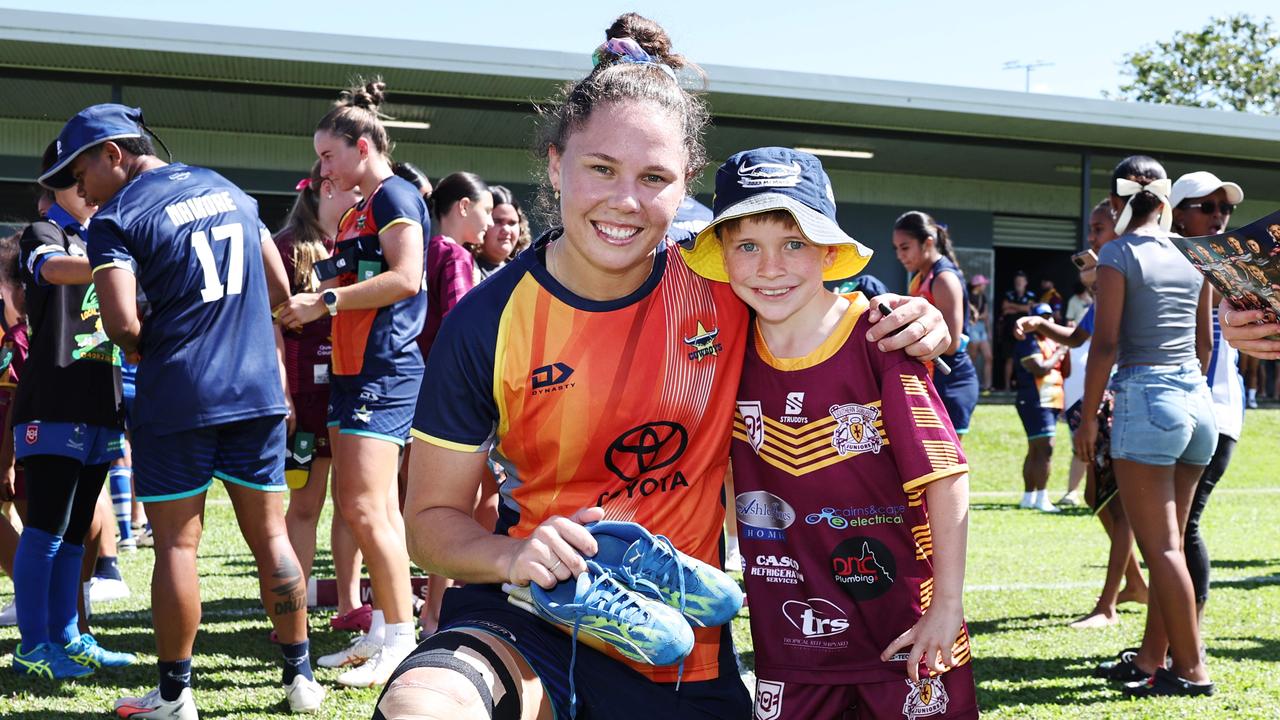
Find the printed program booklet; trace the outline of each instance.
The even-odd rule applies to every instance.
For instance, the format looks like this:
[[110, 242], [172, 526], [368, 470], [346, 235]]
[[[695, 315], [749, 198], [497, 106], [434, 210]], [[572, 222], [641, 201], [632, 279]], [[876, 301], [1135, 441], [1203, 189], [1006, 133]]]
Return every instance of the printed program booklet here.
[[1280, 315], [1280, 210], [1244, 227], [1217, 235], [1185, 238], [1171, 238], [1174, 244], [1235, 308], [1264, 310], [1267, 322], [1276, 322]]

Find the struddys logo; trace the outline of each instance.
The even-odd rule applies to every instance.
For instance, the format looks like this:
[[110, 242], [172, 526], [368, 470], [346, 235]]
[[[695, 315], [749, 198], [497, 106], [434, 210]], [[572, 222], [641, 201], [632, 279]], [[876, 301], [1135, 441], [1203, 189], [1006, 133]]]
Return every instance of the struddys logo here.
[[948, 708], [949, 698], [944, 685], [940, 677], [921, 678], [918, 682], [905, 680], [909, 688], [902, 710], [904, 717], [909, 720], [945, 714]]
[[629, 499], [654, 495], [689, 486], [688, 480], [680, 469], [671, 469], [682, 456], [688, 445], [688, 432], [681, 424], [668, 421], [656, 421], [634, 427], [620, 435], [607, 449], [604, 460], [605, 467], [622, 481], [622, 487], [600, 494], [596, 504], [602, 506], [610, 501], [624, 496]]
[[831, 567], [832, 577], [850, 597], [859, 602], [873, 600], [887, 593], [893, 585], [897, 571], [894, 556], [882, 542], [872, 537], [855, 537], [843, 541], [835, 547], [831, 554]]
[[698, 321], [694, 335], [690, 337], [684, 337], [682, 342], [694, 349], [688, 355], [689, 359], [699, 363], [705, 357], [718, 355], [723, 349], [723, 345], [717, 341], [719, 333], [718, 328], [706, 329], [701, 321]]
[[837, 604], [823, 598], [809, 598], [805, 600], [789, 600], [783, 603], [781, 611], [788, 623], [797, 631], [798, 635], [789, 635], [783, 638], [784, 645], [801, 648], [832, 651], [845, 649], [849, 645], [848, 641], [838, 637], [849, 630], [850, 624], [846, 614]]
[[840, 456], [862, 453], [868, 451], [878, 455], [882, 446], [882, 438], [874, 424], [880, 413], [880, 408], [854, 403], [839, 405], [832, 405], [829, 410], [831, 416], [837, 423], [833, 431], [832, 444]]
[[742, 537], [754, 540], [781, 541], [786, 539], [785, 529], [791, 526], [796, 518], [795, 510], [787, 501], [766, 491], [749, 491], [737, 495], [735, 501], [736, 517], [741, 525], [740, 532]]
[[750, 576], [763, 578], [767, 583], [797, 585], [805, 580], [797, 560], [787, 555], [769, 555], [761, 554], [754, 557], [754, 564], [750, 565], [747, 571]]
[[746, 188], [775, 187], [796, 187], [801, 181], [802, 169], [799, 163], [795, 162], [789, 164], [762, 162], [751, 165], [741, 162], [738, 168], [738, 182], [741, 187]]

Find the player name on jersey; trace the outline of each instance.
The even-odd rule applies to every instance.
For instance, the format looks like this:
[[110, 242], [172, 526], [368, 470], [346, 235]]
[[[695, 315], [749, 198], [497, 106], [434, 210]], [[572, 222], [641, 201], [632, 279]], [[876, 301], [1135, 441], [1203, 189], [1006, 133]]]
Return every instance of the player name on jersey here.
[[236, 211], [237, 209], [229, 191], [225, 191], [197, 196], [186, 199], [165, 206], [165, 212], [169, 220], [176, 228], [190, 222], [212, 216]]

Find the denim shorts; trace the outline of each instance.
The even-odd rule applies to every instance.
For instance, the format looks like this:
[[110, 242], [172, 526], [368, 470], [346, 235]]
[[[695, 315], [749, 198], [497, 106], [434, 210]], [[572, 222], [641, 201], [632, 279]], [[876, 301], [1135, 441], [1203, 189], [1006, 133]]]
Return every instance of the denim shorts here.
[[1193, 361], [1180, 365], [1127, 366], [1119, 369], [1112, 379], [1115, 401], [1111, 451], [1111, 457], [1151, 465], [1166, 466], [1178, 463], [1203, 466], [1208, 464], [1215, 450], [1218, 436], [1209, 389], [1198, 362]]

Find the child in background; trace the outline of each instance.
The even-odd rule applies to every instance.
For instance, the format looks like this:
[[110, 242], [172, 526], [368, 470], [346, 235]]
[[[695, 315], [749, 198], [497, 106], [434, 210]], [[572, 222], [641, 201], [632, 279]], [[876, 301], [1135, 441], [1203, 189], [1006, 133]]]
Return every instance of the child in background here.
[[711, 280], [731, 282], [734, 292], [756, 312], [739, 391], [732, 454], [740, 537], [746, 567], [757, 675], [756, 716], [774, 718], [838, 718], [854, 706], [861, 717], [977, 717], [977, 709], [962, 602], [967, 526], [967, 465], [956, 434], [924, 365], [900, 352], [883, 353], [866, 340], [868, 300], [860, 293], [838, 295], [823, 288], [823, 279], [850, 277], [864, 267], [871, 252], [838, 228], [829, 180], [816, 157], [786, 148], [764, 148], [735, 154], [717, 173], [714, 222], [701, 232], [686, 259], [692, 270]]
[[[1063, 410], [1064, 395], [1063, 390], [1064, 379], [1071, 371], [1068, 348], [1047, 337], [1032, 332], [1025, 335], [1015, 347], [1017, 382], [1017, 409], [1028, 440], [1028, 449], [1023, 466], [1024, 494], [1019, 506], [1052, 513], [1061, 511], [1049, 501], [1046, 488], [1050, 473], [1057, 421]], [[1032, 308], [1032, 315], [1051, 321], [1055, 317], [1053, 308], [1048, 303], [1040, 303]]]

